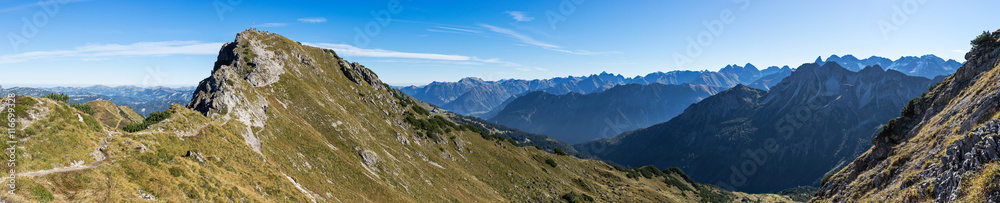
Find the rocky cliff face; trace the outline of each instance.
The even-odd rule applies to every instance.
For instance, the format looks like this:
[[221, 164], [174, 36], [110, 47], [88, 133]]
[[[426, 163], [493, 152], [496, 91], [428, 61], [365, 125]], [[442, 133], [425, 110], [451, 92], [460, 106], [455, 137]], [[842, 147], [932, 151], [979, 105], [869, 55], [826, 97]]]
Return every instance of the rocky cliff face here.
[[974, 48], [966, 56], [967, 62], [953, 74], [921, 96], [910, 101], [898, 118], [889, 121], [878, 134], [869, 150], [850, 164], [829, 177], [812, 201], [819, 202], [874, 201], [909, 202], [934, 201], [951, 202], [1000, 201], [1000, 189], [997, 185], [1000, 180], [1000, 171], [996, 140], [1000, 103], [1000, 31], [984, 34], [974, 42]]

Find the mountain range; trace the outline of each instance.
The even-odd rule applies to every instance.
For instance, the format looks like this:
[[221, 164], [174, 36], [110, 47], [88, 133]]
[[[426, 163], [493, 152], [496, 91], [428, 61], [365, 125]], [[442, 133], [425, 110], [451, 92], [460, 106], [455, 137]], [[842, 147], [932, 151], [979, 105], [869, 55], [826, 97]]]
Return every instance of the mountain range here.
[[[543, 91], [551, 94], [560, 95], [572, 92], [586, 94], [604, 91], [618, 85], [633, 84], [680, 84], [709, 85], [729, 88], [741, 83], [757, 89], [768, 90], [783, 78], [791, 74], [793, 70], [787, 66], [780, 67], [774, 66], [761, 70], [748, 63], [742, 66], [729, 64], [718, 71], [694, 71], [684, 70], [665, 72], [657, 72], [629, 78], [604, 72], [584, 77], [575, 77], [571, 76], [548, 79], [524, 80], [513, 79], [496, 81], [487, 81], [477, 78], [465, 78], [457, 82], [434, 82], [427, 85], [400, 87], [402, 91], [419, 99], [456, 113], [484, 118], [492, 118], [508, 103], [517, 97], [533, 91]], [[838, 56], [832, 55], [825, 61], [819, 56], [814, 63], [822, 65], [826, 62], [836, 62], [847, 69], [856, 72], [865, 67], [877, 65], [885, 70], [895, 70], [909, 75], [930, 78], [949, 75], [963, 64], [952, 59], [945, 60], [933, 55], [925, 55], [920, 57], [910, 56], [901, 57], [895, 61], [884, 57], [872, 56], [866, 59], [859, 59], [851, 55]]]
[[646, 85], [632, 84], [616, 86], [606, 91], [588, 94], [571, 93], [559, 95], [538, 91], [528, 93], [515, 99], [505, 106], [496, 116], [492, 117], [489, 121], [533, 133], [542, 134], [569, 143], [579, 143], [605, 137], [611, 137], [626, 131], [642, 128], [666, 121], [680, 113], [688, 106], [725, 89], [718, 86], [682, 84], [678, 85], [653, 83]]
[[938, 76], [946, 76], [956, 71], [962, 64], [953, 59], [945, 60], [934, 55], [926, 55], [918, 57], [914, 56], [905, 56], [901, 57], [895, 61], [884, 57], [874, 56], [864, 59], [859, 59], [851, 55], [838, 56], [836, 55], [831, 55], [824, 61], [818, 58], [815, 63], [822, 64], [826, 62], [836, 62], [847, 69], [853, 71], [859, 71], [864, 67], [877, 65], [887, 70], [896, 70], [912, 76], [919, 76], [929, 78], [934, 78]]
[[934, 83], [930, 79], [907, 75], [894, 70], [885, 71], [877, 66], [866, 67], [858, 72], [853, 72], [834, 63], [827, 63], [822, 66], [812, 63], [802, 65], [768, 91], [761, 90], [739, 85], [697, 102], [669, 121], [613, 137], [575, 145], [577, 150], [601, 159], [628, 166], [655, 165], [661, 167], [679, 167], [688, 172], [694, 180], [711, 183], [729, 188], [752, 192], [771, 192], [802, 185], [818, 185], [820, 178], [833, 168], [846, 164], [868, 148], [874, 134], [885, 121], [897, 115], [910, 98], [917, 97]]
[[101, 85], [86, 87], [62, 87], [40, 88], [17, 87], [6, 89], [0, 89], [0, 93], [4, 95], [11, 93], [36, 97], [41, 97], [53, 93], [61, 93], [66, 94], [70, 97], [69, 101], [77, 103], [84, 103], [101, 100], [114, 102], [114, 103], [128, 106], [144, 116], [149, 116], [150, 113], [167, 109], [174, 104], [187, 104], [191, 98], [195, 87], [182, 87], [178, 88], [122, 86], [113, 87]]
[[[572, 76], [548, 79], [522, 80], [513, 79], [496, 81], [486, 81], [476, 78], [466, 78], [456, 82], [434, 82], [424, 86], [411, 86], [398, 88], [402, 91], [420, 100], [439, 106], [444, 109], [461, 114], [475, 116], [483, 118], [491, 118], [508, 103], [515, 98], [528, 92], [543, 91], [552, 94], [560, 95], [572, 92], [582, 94], [586, 94], [604, 91], [618, 85], [633, 84], [680, 84], [687, 83], [695, 85], [706, 85], [722, 87], [731, 87], [737, 84], [751, 84], [761, 77], [792, 72], [787, 66], [783, 68], [771, 67], [762, 71], [749, 63], [744, 66], [734, 65], [728, 65], [717, 72], [709, 71], [691, 71], [687, 70], [651, 73], [644, 76], [638, 76], [629, 78], [604, 72], [584, 77], [576, 77]], [[766, 86], [771, 83], [761, 82], [760, 86]]]

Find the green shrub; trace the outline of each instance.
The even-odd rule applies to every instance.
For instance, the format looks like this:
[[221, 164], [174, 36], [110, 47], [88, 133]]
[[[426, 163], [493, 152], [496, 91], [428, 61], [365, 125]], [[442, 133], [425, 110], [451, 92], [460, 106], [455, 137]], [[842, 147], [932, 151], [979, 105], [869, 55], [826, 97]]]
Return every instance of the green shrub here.
[[694, 191], [692, 188], [680, 180], [672, 176], [666, 176], [663, 181], [667, 185], [676, 187], [682, 191]]
[[638, 172], [644, 177], [648, 179], [651, 179], [655, 177], [662, 177], [667, 175], [663, 173], [663, 172], [656, 167], [652, 165], [648, 165], [635, 169], [634, 170]]
[[171, 175], [175, 177], [179, 177], [183, 175], [184, 173], [185, 172], [181, 169], [176, 167], [172, 167], [168, 169], [168, 170]]
[[992, 43], [993, 43], [994, 38], [993, 40], [992, 34], [987, 31], [983, 31], [983, 33], [978, 36], [970, 42], [974, 49], [977, 47], [984, 45], [988, 45]]
[[561, 198], [571, 203], [572, 203], [592, 202], [596, 200], [595, 199], [585, 194], [578, 194], [574, 192], [569, 192], [571, 193], [564, 194]]
[[733, 202], [735, 196], [730, 191], [724, 190], [713, 185], [703, 185], [698, 191], [698, 195], [702, 197], [701, 202], [726, 203]]
[[692, 178], [690, 177], [678, 167], [674, 167], [663, 170], [664, 173], [671, 174], [675, 174], [682, 178], [684, 181], [692, 185], [696, 188], [698, 188], [698, 185], [694, 182]]
[[412, 107], [411, 105], [411, 109], [415, 112], [421, 115], [427, 115], [430, 113], [427, 110], [417, 105], [413, 105]]
[[87, 104], [72, 103], [68, 103], [68, 105], [79, 110], [84, 113], [93, 115], [94, 113], [92, 106], [91, 106]]
[[883, 125], [881, 130], [878, 132], [877, 136], [888, 136], [888, 133], [890, 133], [890, 130], [895, 123], [897, 122], [897, 118], [892, 118], [886, 123], [888, 124]]
[[793, 200], [801, 202], [806, 202], [810, 200], [815, 194], [819, 189], [814, 187], [808, 186], [798, 186], [800, 187], [788, 188], [777, 193], [780, 195], [784, 195], [789, 197]]
[[565, 151], [560, 148], [555, 148], [554, 151], [555, 154], [564, 156], [567, 155], [568, 155]]
[[165, 111], [160, 111], [151, 113], [149, 117], [145, 118], [142, 122], [138, 123], [130, 124], [123, 127], [122, 126], [122, 130], [129, 132], [135, 132], [139, 131], [144, 130], [150, 126], [166, 119], [170, 117], [173, 113], [168, 110], [163, 110]]
[[824, 176], [821, 180], [821, 185], [825, 185], [829, 180], [836, 172], [834, 171], [832, 171], [828, 173], [824, 175]]
[[911, 99], [901, 112], [901, 115], [905, 117], [908, 117], [913, 116], [915, 106], [920, 102], [920, 98], [922, 97], [917, 97], [912, 99]]
[[31, 189], [31, 193], [37, 198], [39, 202], [49, 202], [54, 200], [54, 195], [43, 186], [39, 184], [35, 184], [33, 188]]
[[[519, 144], [516, 140], [503, 138], [501, 137], [502, 139], [506, 139], [507, 142], [515, 146], [520, 146]], [[498, 137], [500, 137], [499, 135]]]
[[553, 167], [557, 167], [558, 164], [552, 159], [551, 158], [547, 158], [544, 162]]
[[933, 91], [936, 87], [940, 86], [943, 82], [938, 82], [933, 85], [929, 87], [928, 92]]
[[69, 100], [69, 96], [65, 94], [61, 93], [57, 94], [55, 93], [51, 93], [43, 97], [48, 98], [54, 100], [63, 102], [67, 102]]

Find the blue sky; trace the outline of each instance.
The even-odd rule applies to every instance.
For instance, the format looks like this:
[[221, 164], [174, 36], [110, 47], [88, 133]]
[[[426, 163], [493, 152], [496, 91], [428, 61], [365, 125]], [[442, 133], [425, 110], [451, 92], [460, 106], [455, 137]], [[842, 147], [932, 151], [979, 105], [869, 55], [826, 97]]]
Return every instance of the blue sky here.
[[398, 0], [346, 1], [273, 1], [235, 0], [174, 1], [73, 0], [19, 1], [0, 0], [0, 72], [0, 86], [87, 86], [91, 85], [192, 86], [209, 75], [221, 44], [233, 40], [236, 33], [255, 25], [258, 29], [277, 33], [306, 44], [334, 49], [348, 60], [360, 62], [378, 73], [382, 80], [393, 85], [425, 84], [434, 81], [454, 81], [469, 76], [492, 80], [512, 78], [526, 79], [589, 75], [606, 71], [627, 76], [643, 75], [654, 71], [687, 70], [717, 70], [728, 64], [752, 63], [759, 67], [789, 65], [793, 67], [821, 56], [852, 54], [859, 57], [877, 55], [895, 59], [901, 56], [935, 54], [943, 58], [962, 61], [971, 39], [982, 31], [1000, 29], [992, 8], [1000, 7], [999, 1], [882, 0], [878, 1], [795, 1], [791, 0], [675, 1], [660, 0], [636, 1], [565, 0], [549, 1], [420, 1]]

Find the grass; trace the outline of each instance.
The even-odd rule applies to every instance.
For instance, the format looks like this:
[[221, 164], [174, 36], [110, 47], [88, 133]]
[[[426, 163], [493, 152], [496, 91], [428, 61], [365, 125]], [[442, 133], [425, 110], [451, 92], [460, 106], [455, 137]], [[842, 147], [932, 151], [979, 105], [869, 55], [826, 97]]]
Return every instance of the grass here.
[[31, 194], [35, 196], [35, 199], [39, 202], [50, 202], [54, 200], [55, 199], [53, 195], [50, 191], [40, 184], [34, 184], [34, 185], [31, 189]]
[[994, 161], [983, 166], [979, 172], [977, 173], [966, 174], [965, 179], [961, 182], [962, 188], [961, 188], [963, 195], [962, 202], [983, 202], [991, 196], [988, 195], [994, 195], [1000, 192], [1000, 185], [996, 184], [1000, 182], [1000, 162]]

